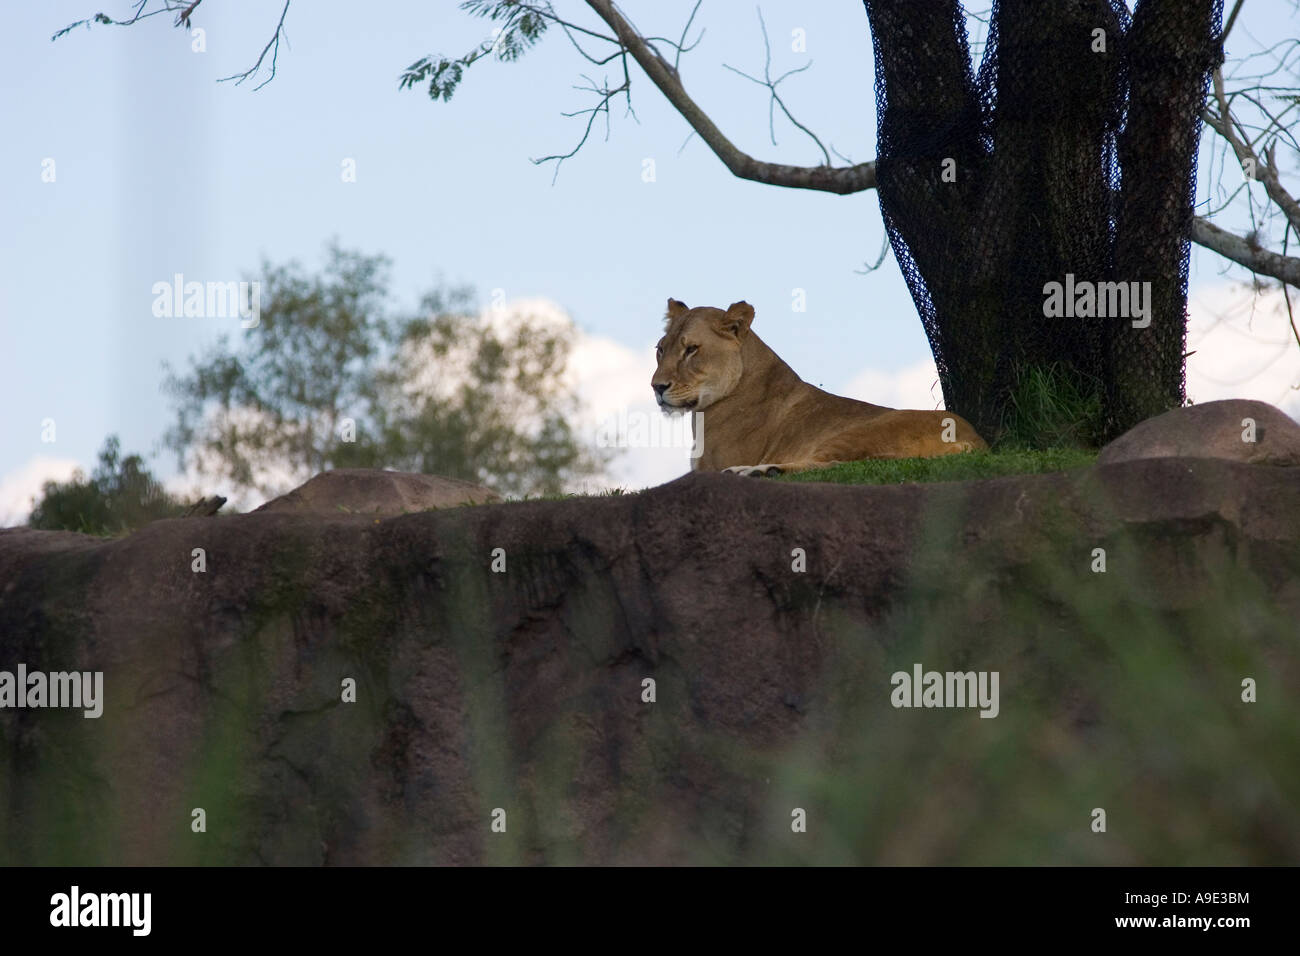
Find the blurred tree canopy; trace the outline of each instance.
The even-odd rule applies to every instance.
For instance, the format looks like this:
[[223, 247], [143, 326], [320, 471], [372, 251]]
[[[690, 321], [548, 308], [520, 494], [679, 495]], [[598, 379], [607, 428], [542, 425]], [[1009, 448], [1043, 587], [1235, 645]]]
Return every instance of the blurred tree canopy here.
[[308, 275], [298, 263], [262, 264], [260, 321], [235, 346], [224, 336], [180, 374], [168, 368], [164, 388], [176, 405], [176, 419], [163, 440], [186, 472], [221, 485], [215, 491], [273, 496], [330, 467], [368, 467], [432, 473], [479, 482], [506, 495], [557, 494], [573, 481], [599, 473], [605, 461], [576, 436], [571, 423], [578, 403], [564, 376], [574, 330], [528, 315], [480, 314], [471, 308], [470, 289], [433, 290], [423, 297], [417, 317], [388, 315], [389, 260], [339, 248], [331, 243], [322, 272]]
[[89, 480], [78, 470], [68, 482], [49, 481], [43, 485], [43, 497], [34, 507], [29, 520], [30, 527], [46, 530], [71, 530], [90, 534], [107, 535], [125, 532], [157, 519], [180, 516], [184, 509], [183, 505], [169, 494], [144, 466], [143, 459], [136, 453], [121, 458], [119, 438], [114, 435], [107, 438], [99, 454], [99, 463]]
[[[324, 271], [310, 276], [296, 263], [262, 267], [259, 321], [236, 346], [224, 336], [180, 374], [166, 368], [163, 388], [174, 400], [176, 417], [163, 442], [177, 457], [179, 467], [222, 493], [272, 497], [329, 468], [363, 467], [432, 473], [479, 482], [507, 495], [559, 494], [572, 482], [600, 473], [606, 459], [576, 436], [572, 423], [578, 401], [564, 378], [574, 328], [525, 313], [475, 312], [469, 289], [433, 290], [423, 297], [418, 315], [394, 318], [387, 314], [389, 260], [329, 245]], [[163, 489], [137, 453], [122, 457], [118, 437], [107, 438], [91, 478], [78, 471], [69, 482], [47, 482], [28, 522], [34, 528], [114, 535], [186, 511], [183, 503]]]

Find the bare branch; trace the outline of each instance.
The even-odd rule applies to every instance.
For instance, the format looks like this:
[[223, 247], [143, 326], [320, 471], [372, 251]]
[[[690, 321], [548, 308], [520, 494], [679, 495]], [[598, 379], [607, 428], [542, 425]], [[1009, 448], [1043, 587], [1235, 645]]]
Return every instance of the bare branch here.
[[164, 0], [160, 8], [145, 13], [149, 0], [134, 0], [134, 13], [129, 19], [117, 20], [101, 12], [93, 16], [72, 22], [51, 36], [51, 41], [55, 41], [81, 26], [89, 26], [94, 23], [117, 26], [130, 26], [141, 20], [167, 12], [182, 11], [181, 16], [178, 20], [178, 26], [182, 18], [187, 20], [188, 15], [201, 0], [192, 3], [188, 0]]
[[883, 264], [890, 250], [890, 246], [888, 233], [886, 232], [883, 238], [881, 251], [874, 264], [869, 265], [864, 263], [864, 268], [859, 270], [853, 270], [858, 274], [866, 275], [879, 269]]
[[224, 82], [232, 79], [236, 81], [235, 85], [239, 85], [251, 76], [255, 75], [259, 70], [268, 52], [272, 52], [272, 58], [269, 77], [252, 89], [259, 90], [272, 80], [275, 76], [279, 45], [284, 32], [284, 24], [287, 13], [292, 0], [286, 0], [284, 5], [275, 32], [262, 51], [257, 60], [251, 68], [241, 73], [219, 79], [218, 82]]
[[1244, 3], [1244, 0], [1237, 0], [1225, 24], [1219, 40], [1220, 44], [1226, 40], [1234, 25], [1238, 15]]
[[874, 162], [860, 164], [852, 167], [802, 167], [759, 161], [735, 147], [687, 93], [674, 69], [654, 52], [616, 9], [610, 0], [587, 0], [588, 4], [614, 32], [619, 41], [655, 85], [731, 172], [738, 178], [785, 187], [813, 189], [843, 195], [874, 188], [876, 181], [876, 167]]
[[1229, 143], [1243, 168], [1249, 167], [1255, 170], [1269, 197], [1282, 211], [1293, 228], [1300, 230], [1300, 204], [1281, 185], [1274, 164], [1274, 151], [1270, 146], [1262, 159], [1245, 140], [1244, 132], [1233, 120], [1224, 90], [1222, 72], [1216, 69], [1213, 75], [1213, 86], [1218, 109], [1218, 115], [1208, 110], [1203, 111], [1203, 120]]
[[[589, 85], [585, 87], [574, 88], [598, 94], [601, 98], [595, 107], [561, 114], [567, 117], [586, 115], [588, 119], [582, 136], [578, 142], [568, 153], [551, 155], [530, 160], [538, 165], [555, 160], [556, 165], [552, 181], [553, 186], [563, 161], [575, 155], [586, 142], [590, 135], [592, 127], [598, 115], [604, 113], [606, 124], [606, 140], [609, 136], [609, 101], [620, 93], [625, 93], [630, 85], [627, 80], [618, 87], [611, 88], [607, 85], [597, 86], [594, 80], [584, 75]], [[628, 112], [635, 118], [629, 101]]]
[[191, 16], [196, 8], [197, 8], [203, 0], [193, 0], [187, 7], [179, 13], [177, 19], [173, 26], [183, 26], [189, 29]]
[[1197, 217], [1192, 222], [1191, 237], [1193, 241], [1255, 272], [1300, 288], [1300, 258], [1284, 256], [1265, 249], [1256, 243], [1222, 229], [1205, 219]]
[[688, 52], [700, 43], [704, 34], [703, 28], [694, 42], [688, 46], [684, 46], [690, 27], [698, 12], [703, 0], [697, 0], [685, 25], [677, 45], [677, 51], [674, 58], [673, 69], [675, 73], [679, 70], [680, 62], [680, 55], [684, 52]]
[[[1289, 129], [1282, 124], [1282, 117], [1300, 104], [1297, 100], [1276, 116], [1260, 100], [1246, 91], [1236, 94], [1250, 103], [1269, 119], [1269, 124], [1260, 128], [1254, 137], [1247, 143], [1253, 150], [1259, 142], [1271, 137], [1270, 143], [1275, 143], [1278, 138], [1284, 139], [1293, 150], [1300, 150], [1300, 144]], [[1243, 131], [1246, 125], [1233, 116], [1233, 124]]]
[[[619, 48], [608, 56], [603, 58], [598, 58], [590, 54], [581, 46], [567, 22], [560, 20], [556, 21], [577, 52], [594, 65], [604, 65], [621, 56], [625, 56], [625, 51]], [[616, 45], [618, 41], [613, 38], [601, 37]]]
[[1300, 345], [1300, 329], [1297, 325], [1288, 289], [1284, 283], [1281, 287], [1286, 307], [1289, 325], [1298, 347]]
[[769, 132], [773, 146], [777, 145], [774, 128], [774, 108], [779, 106], [789, 121], [813, 140], [823, 154], [825, 166], [832, 166], [830, 154], [817, 136], [804, 125], [796, 120], [777, 92], [778, 84], [793, 74], [802, 72], [812, 65], [812, 60], [802, 66], [789, 70], [774, 81], [771, 76], [771, 46], [760, 7], [758, 13], [765, 46], [765, 57], [764, 78], [761, 80], [724, 63], [724, 68], [768, 89], [770, 94], [769, 105]]

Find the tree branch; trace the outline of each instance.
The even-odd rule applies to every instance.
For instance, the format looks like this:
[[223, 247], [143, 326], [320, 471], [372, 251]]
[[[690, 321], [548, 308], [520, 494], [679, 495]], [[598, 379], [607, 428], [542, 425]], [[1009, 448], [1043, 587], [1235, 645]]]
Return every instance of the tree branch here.
[[117, 20], [101, 12], [91, 17], [75, 21], [62, 28], [51, 37], [52, 41], [58, 40], [80, 26], [89, 26], [93, 23], [120, 26], [130, 26], [141, 20], [167, 12], [180, 11], [177, 22], [178, 27], [183, 21], [188, 27], [188, 19], [193, 10], [203, 0], [196, 0], [187, 4], [186, 0], [163, 0], [163, 5], [158, 9], [146, 12], [149, 0], [133, 0], [134, 13], [129, 19]]
[[1234, 128], [1235, 125], [1225, 93], [1221, 70], [1215, 70], [1213, 77], [1213, 89], [1218, 108], [1218, 115], [1207, 110], [1203, 111], [1203, 120], [1229, 143], [1243, 168], [1250, 167], [1263, 185], [1268, 196], [1283, 213], [1294, 228], [1300, 233], [1300, 203], [1281, 185], [1275, 165], [1274, 150], [1266, 146], [1264, 158], [1259, 157], [1254, 150]]
[[[637, 62], [649, 78], [731, 172], [739, 178], [772, 185], [825, 191], [843, 195], [874, 189], [876, 185], [876, 162], [872, 161], [848, 167], [799, 167], [759, 161], [735, 147], [687, 93], [675, 72], [652, 51], [608, 0], [587, 0], [588, 4], [614, 32], [618, 40]], [[1195, 217], [1192, 223], [1190, 239], [1196, 243], [1256, 273], [1300, 288], [1300, 259], [1271, 252], [1200, 217]]]
[[284, 24], [287, 13], [292, 0], [286, 0], [283, 8], [273, 37], [267, 42], [257, 60], [251, 68], [241, 73], [221, 78], [218, 82], [235, 80], [235, 85], [239, 85], [251, 76], [255, 75], [260, 68], [268, 52], [272, 53], [269, 76], [255, 87], [254, 91], [259, 90], [270, 82], [275, 77], [279, 46], [284, 32]]
[[[521, 3], [519, 7], [585, 36], [619, 44], [622, 49], [608, 58], [592, 62], [604, 63], [629, 53], [655, 85], [734, 176], [747, 180], [782, 187], [808, 189], [846, 195], [876, 188], [876, 161], [841, 167], [822, 166], [804, 167], [761, 161], [739, 150], [719, 129], [689, 95], [680, 81], [677, 65], [666, 62], [617, 10], [611, 0], [587, 0], [588, 5], [613, 30], [615, 37], [604, 36], [558, 18], [547, 4]], [[1228, 232], [1199, 216], [1191, 224], [1192, 241], [1256, 273], [1300, 288], [1300, 259], [1268, 251], [1252, 239]], [[1224, 109], [1220, 116], [1205, 121], [1228, 139], [1239, 156], [1253, 158], [1269, 196], [1300, 232], [1300, 205], [1280, 186], [1272, 153], [1266, 149], [1267, 162], [1262, 160], [1238, 137], [1229, 138], [1231, 118]], [[56, 33], [54, 40], [89, 22], [127, 26], [160, 13], [178, 13], [178, 23], [184, 23], [202, 0], [163, 0], [159, 9], [147, 10], [148, 0], [132, 0], [133, 16], [117, 21], [103, 14], [73, 23]], [[224, 79], [240, 82], [256, 73], [269, 52], [272, 56], [271, 73], [274, 77], [276, 53], [291, 0], [286, 0], [276, 30], [251, 70]], [[675, 51], [675, 59], [696, 44], [685, 45], [686, 34], [700, 6], [697, 1], [680, 41], [665, 40]], [[626, 71], [623, 85], [601, 91], [603, 111], [608, 115], [608, 93], [628, 92]], [[1242, 3], [1238, 0], [1223, 32], [1226, 36]], [[587, 134], [601, 107], [574, 115], [589, 115]]]
[[629, 52], [653, 83], [729, 170], [739, 178], [772, 185], [818, 190], [844, 195], [873, 188], [876, 184], [876, 164], [869, 162], [850, 167], [802, 167], [760, 161], [738, 149], [719, 129], [687, 93], [673, 67], [656, 54], [615, 8], [611, 0], [587, 0], [588, 5], [613, 30], [621, 45]]
[[[596, 106], [588, 109], [564, 113], [565, 118], [586, 115], [588, 119], [581, 139], [567, 154], [554, 154], [530, 160], [538, 165], [551, 161], [556, 162], [552, 183], [554, 185], [563, 161], [575, 155], [587, 141], [597, 116], [603, 112], [606, 123], [606, 141], [609, 137], [609, 101], [620, 93], [626, 93], [630, 87], [630, 81], [625, 77], [624, 83], [617, 87], [609, 88], [607, 80], [604, 86], [597, 86], [594, 80], [584, 75], [589, 85], [575, 88], [595, 93], [600, 96], [600, 100]], [[628, 112], [635, 118], [629, 99]]]
[[1225, 230], [1202, 218], [1196, 217], [1192, 221], [1191, 239], [1198, 244], [1259, 274], [1267, 276], [1300, 288], [1300, 258], [1289, 257], [1275, 253]]
[[769, 105], [769, 133], [773, 146], [777, 145], [774, 127], [774, 108], [779, 106], [783, 113], [792, 124], [811, 138], [823, 154], [825, 166], [832, 166], [830, 155], [821, 141], [811, 130], [795, 118], [777, 92], [778, 85], [790, 76], [808, 69], [812, 64], [811, 60], [802, 66], [788, 71], [773, 81], [771, 74], [771, 51], [770, 42], [760, 7], [758, 14], [765, 45], [765, 61], [764, 78], [761, 80], [727, 64], [722, 64], [725, 68], [750, 81], [767, 88], [770, 94]]

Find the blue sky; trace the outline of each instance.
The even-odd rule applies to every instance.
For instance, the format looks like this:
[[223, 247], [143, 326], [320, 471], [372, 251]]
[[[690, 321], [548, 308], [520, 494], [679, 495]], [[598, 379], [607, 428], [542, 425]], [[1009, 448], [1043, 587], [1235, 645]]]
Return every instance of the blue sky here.
[[[165, 14], [129, 28], [93, 26], [50, 43], [54, 31], [101, 8], [120, 18], [130, 7], [114, 0], [49, 0], [12, 8], [0, 41], [5, 148], [0, 153], [0, 271], [0, 398], [4, 403], [0, 481], [43, 458], [91, 465], [105, 435], [118, 432], [126, 449], [152, 454], [172, 415], [160, 388], [162, 361], [178, 366], [222, 332], [242, 334], [236, 319], [155, 318], [151, 287], [178, 272], [200, 280], [234, 280], [252, 272], [264, 256], [317, 266], [325, 240], [393, 258], [395, 305], [409, 307], [437, 280], [476, 285], [483, 303], [496, 288], [509, 299], [549, 298], [585, 331], [644, 355], [647, 384], [666, 297], [719, 306], [744, 297], [757, 308], [756, 330], [807, 379], [835, 390], [918, 367], [930, 354], [912, 303], [893, 259], [869, 276], [854, 272], [880, 252], [883, 234], [875, 192], [839, 197], [742, 182], [732, 177], [697, 138], [684, 146], [689, 128], [639, 72], [632, 76], [637, 123], [615, 108], [608, 142], [602, 130], [558, 174], [529, 158], [570, 149], [582, 124], [559, 114], [590, 105], [590, 95], [572, 89], [587, 65], [557, 32], [516, 64], [480, 63], [448, 104], [397, 87], [401, 69], [426, 53], [464, 53], [491, 28], [448, 3], [297, 0], [290, 9], [275, 79], [259, 91], [215, 80], [249, 67], [274, 29], [281, 5], [274, 0], [204, 3], [193, 22], [207, 31], [202, 54]], [[782, 88], [800, 120], [856, 162], [874, 157], [875, 115], [870, 32], [860, 3], [763, 3], [776, 73], [813, 61]], [[778, 120], [778, 147], [769, 143], [765, 92], [722, 67], [761, 71], [763, 47], [754, 4], [706, 0], [697, 22], [705, 37], [681, 64], [687, 88], [738, 146], [761, 158], [813, 166], [820, 153], [796, 131]], [[1251, 0], [1233, 34], [1241, 49], [1294, 32], [1300, 21], [1285, 0]], [[678, 36], [692, 3], [630, 0], [623, 5], [644, 32]], [[1193, 286], [1221, 286], [1222, 261], [1194, 251]], [[562, 0], [556, 8], [597, 27], [585, 4]], [[791, 52], [793, 29], [806, 30], [807, 54]], [[41, 442], [41, 421], [56, 421], [57, 442]], [[795, 288], [807, 290], [807, 312], [790, 309]], [[41, 182], [42, 160], [55, 160], [56, 182]], [[341, 163], [356, 161], [357, 182], [342, 182]], [[175, 471], [170, 455], [151, 457], [163, 476]], [[656, 182], [641, 178], [646, 158], [655, 160]]]

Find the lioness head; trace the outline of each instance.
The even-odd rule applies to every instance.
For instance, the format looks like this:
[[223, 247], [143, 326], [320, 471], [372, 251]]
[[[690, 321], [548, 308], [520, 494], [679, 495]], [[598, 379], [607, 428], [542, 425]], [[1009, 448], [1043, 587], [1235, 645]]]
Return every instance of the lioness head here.
[[730, 394], [737, 387], [743, 372], [741, 346], [754, 316], [754, 308], [744, 301], [734, 303], [726, 310], [709, 307], [689, 308], [678, 300], [668, 299], [665, 333], [656, 346], [657, 368], [651, 382], [659, 407], [668, 414], [704, 409]]

